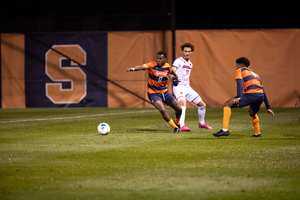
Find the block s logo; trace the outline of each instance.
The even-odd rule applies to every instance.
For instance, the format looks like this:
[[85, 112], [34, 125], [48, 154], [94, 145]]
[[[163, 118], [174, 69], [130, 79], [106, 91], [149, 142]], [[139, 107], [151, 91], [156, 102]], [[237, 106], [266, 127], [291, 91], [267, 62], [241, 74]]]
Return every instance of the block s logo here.
[[[86, 65], [86, 52], [78, 45], [53, 45], [51, 49], [46, 52], [45, 59], [45, 70], [46, 74], [54, 83], [46, 83], [46, 96], [55, 104], [73, 104], [78, 103], [85, 97], [87, 93], [86, 82], [86, 75], [84, 71], [78, 66], [78, 64], [71, 61], [67, 62], [69, 57], [82, 65]], [[70, 83], [71, 86], [68, 88], [63, 88], [63, 83], [65, 82]], [[65, 57], [55, 52], [55, 50], [61, 53], [67, 57]]]

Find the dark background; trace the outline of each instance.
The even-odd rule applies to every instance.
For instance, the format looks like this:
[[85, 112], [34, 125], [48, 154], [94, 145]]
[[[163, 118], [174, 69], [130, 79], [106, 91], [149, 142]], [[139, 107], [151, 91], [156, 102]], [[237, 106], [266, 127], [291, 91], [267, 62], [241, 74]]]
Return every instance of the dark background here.
[[174, 26], [177, 30], [196, 29], [266, 29], [289, 28], [300, 28], [300, 10], [296, 0], [292, 2], [283, 0], [263, 1], [211, 1], [173, 0], [146, 0], [132, 1], [134, 0], [122, 1], [111, 0], [105, 1], [75, 0], [26, 0], [22, 1], [12, 0], [9, 1], [5, 0], [1, 2], [0, 10], [1, 18], [1, 33], [21, 32], [25, 33], [48, 32], [98, 31], [127, 31], [172, 30], [172, 4], [175, 20]]

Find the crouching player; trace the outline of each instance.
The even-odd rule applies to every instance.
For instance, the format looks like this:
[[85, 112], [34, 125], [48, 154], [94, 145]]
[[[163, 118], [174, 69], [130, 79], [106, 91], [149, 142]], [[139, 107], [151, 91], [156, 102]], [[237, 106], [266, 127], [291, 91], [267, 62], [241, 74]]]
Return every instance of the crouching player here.
[[248, 68], [250, 62], [246, 57], [241, 57], [236, 60], [236, 66], [235, 77], [237, 84], [237, 97], [234, 97], [224, 103], [223, 110], [223, 128], [219, 132], [212, 134], [217, 137], [224, 136], [229, 136], [229, 122], [231, 114], [231, 108], [235, 108], [239, 107], [241, 108], [250, 105], [248, 111], [251, 118], [255, 133], [255, 134], [250, 137], [261, 137], [259, 122], [259, 117], [258, 119], [257, 113], [260, 109], [260, 105], [264, 102], [268, 113], [274, 116], [274, 112], [271, 109], [265, 92], [259, 77], [255, 72]]

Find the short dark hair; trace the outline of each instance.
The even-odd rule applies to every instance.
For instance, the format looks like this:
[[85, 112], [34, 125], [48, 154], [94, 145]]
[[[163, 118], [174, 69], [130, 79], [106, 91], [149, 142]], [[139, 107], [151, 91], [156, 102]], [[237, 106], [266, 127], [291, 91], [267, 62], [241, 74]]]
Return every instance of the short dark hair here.
[[185, 44], [181, 45], [181, 50], [183, 51], [185, 47], [187, 47], [191, 48], [192, 53], [194, 50], [194, 46], [190, 43], [183, 43]]
[[246, 58], [245, 57], [241, 57], [237, 59], [236, 62], [236, 63], [243, 64], [247, 67], [250, 65], [250, 61]]
[[157, 55], [164, 55], [165, 58], [167, 58], [166, 53], [162, 51], [157, 52]]

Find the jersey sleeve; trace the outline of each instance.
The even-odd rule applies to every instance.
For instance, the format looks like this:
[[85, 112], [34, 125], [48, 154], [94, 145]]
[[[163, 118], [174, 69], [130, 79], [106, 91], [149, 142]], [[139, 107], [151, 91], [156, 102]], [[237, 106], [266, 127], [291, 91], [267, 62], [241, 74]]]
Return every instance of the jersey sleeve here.
[[235, 79], [242, 79], [242, 73], [240, 69], [239, 69], [235, 71]]
[[242, 98], [243, 90], [243, 81], [240, 79], [236, 79], [237, 87], [237, 96], [238, 98]]
[[181, 60], [177, 59], [173, 62], [173, 66], [177, 68], [180, 66], [180, 61]]
[[172, 73], [172, 68], [170, 64], [168, 63], [166, 63], [169, 68], [169, 74]]
[[271, 109], [270, 104], [268, 100], [267, 96], [263, 88], [264, 96], [264, 101], [266, 108], [267, 109]]
[[145, 69], [149, 70], [149, 69], [154, 67], [155, 65], [154, 61], [148, 63], [146, 63], [142, 65], [146, 68]]

